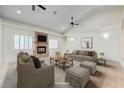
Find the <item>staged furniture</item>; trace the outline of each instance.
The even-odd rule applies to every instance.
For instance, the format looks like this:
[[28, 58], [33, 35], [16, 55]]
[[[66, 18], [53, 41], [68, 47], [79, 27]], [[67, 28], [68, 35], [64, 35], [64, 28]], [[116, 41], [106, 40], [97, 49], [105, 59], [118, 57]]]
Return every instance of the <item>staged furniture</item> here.
[[53, 65], [49, 65], [49, 66], [43, 63], [41, 64], [41, 68], [36, 68], [34, 64], [32, 58], [26, 53], [22, 52], [18, 54], [17, 59], [17, 87], [20, 88], [38, 88], [47, 87], [52, 84], [54, 84], [54, 67]]
[[80, 64], [81, 67], [89, 69], [89, 70], [92, 76], [93, 75], [94, 75], [96, 71], [96, 63], [92, 62], [89, 62], [85, 61], [81, 63]]
[[106, 59], [102, 58], [98, 58], [97, 61], [98, 65], [100, 61], [104, 62], [104, 65], [106, 65]]
[[69, 83], [70, 83], [70, 85], [74, 86], [72, 87], [77, 87], [77, 88], [81, 87], [85, 87], [89, 80], [90, 80], [89, 75], [90, 77], [90, 73], [88, 69], [80, 67], [71, 67], [73, 68], [68, 68], [70, 69], [66, 70], [66, 74], [65, 81]]
[[97, 53], [95, 51], [91, 51], [79, 50], [74, 50], [70, 55], [71, 59], [72, 57], [73, 59], [81, 62], [85, 60], [95, 62], [97, 62]]
[[69, 67], [73, 66], [73, 59], [67, 59], [55, 56], [51, 57], [50, 58], [50, 63], [54, 63], [54, 61], [56, 65], [61, 65], [62, 63], [63, 70], [64, 70]]

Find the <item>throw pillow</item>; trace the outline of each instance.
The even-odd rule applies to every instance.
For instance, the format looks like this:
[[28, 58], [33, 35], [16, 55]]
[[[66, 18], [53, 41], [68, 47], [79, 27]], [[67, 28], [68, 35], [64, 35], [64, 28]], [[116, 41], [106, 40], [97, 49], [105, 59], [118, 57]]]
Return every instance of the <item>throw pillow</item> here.
[[91, 56], [91, 52], [89, 51], [87, 51], [87, 56]]
[[92, 51], [92, 56], [94, 56], [95, 55], [95, 51]]
[[87, 55], [88, 51], [84, 51], [84, 56], [89, 56]]
[[77, 55], [79, 55], [79, 50], [77, 50]]
[[41, 68], [41, 63], [39, 59], [40, 58], [34, 57], [36, 56], [32, 56], [30, 57], [34, 60], [33, 61], [35, 68], [38, 68], [36, 69]]
[[90, 57], [94, 56], [94, 51], [88, 51], [87, 54], [87, 56], [92, 56]]
[[31, 57], [26, 53], [21, 53], [21, 58], [24, 63], [30, 62]]

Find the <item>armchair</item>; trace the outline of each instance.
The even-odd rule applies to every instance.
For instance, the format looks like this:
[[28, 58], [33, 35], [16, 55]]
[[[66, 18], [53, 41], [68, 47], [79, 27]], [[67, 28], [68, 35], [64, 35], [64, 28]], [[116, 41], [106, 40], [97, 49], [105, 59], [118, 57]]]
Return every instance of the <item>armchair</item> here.
[[18, 54], [17, 59], [17, 87], [20, 88], [38, 88], [47, 87], [52, 84], [54, 84], [54, 67], [53, 65], [49, 65], [49, 66], [43, 63], [42, 62], [41, 68], [37, 69], [35, 67], [33, 61], [29, 55], [29, 57], [27, 61], [29, 62], [24, 62], [23, 57], [22, 59], [22, 55], [25, 55], [23, 54]]

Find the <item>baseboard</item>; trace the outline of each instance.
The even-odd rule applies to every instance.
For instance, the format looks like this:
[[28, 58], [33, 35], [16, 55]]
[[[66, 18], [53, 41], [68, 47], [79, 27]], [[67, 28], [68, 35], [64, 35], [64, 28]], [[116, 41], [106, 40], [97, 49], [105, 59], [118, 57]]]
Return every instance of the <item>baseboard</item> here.
[[120, 63], [124, 69], [124, 61], [120, 61]]

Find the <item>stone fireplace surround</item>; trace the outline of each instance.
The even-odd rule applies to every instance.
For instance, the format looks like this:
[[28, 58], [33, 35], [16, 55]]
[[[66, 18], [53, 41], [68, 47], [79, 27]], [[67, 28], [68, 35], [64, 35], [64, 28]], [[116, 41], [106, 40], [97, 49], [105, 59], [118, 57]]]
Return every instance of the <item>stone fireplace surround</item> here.
[[[35, 49], [33, 53], [34, 55], [40, 58], [47, 57], [49, 56], [48, 45], [48, 34], [47, 33], [39, 32], [35, 32], [35, 43], [34, 41], [35, 45]], [[46, 42], [39, 42], [37, 38], [38, 38], [38, 35], [42, 35], [47, 37], [47, 38]]]

